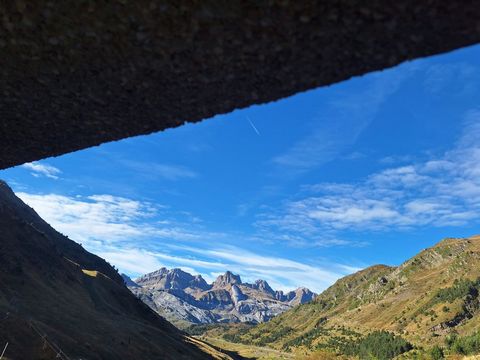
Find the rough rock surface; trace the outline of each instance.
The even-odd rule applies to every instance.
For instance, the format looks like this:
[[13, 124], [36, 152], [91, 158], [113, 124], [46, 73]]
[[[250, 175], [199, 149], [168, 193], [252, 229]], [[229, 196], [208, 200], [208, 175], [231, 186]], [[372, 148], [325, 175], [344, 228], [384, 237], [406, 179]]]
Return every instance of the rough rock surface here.
[[145, 134], [199, 120], [247, 106], [275, 100], [305, 90], [338, 82], [367, 72], [392, 66], [406, 60], [447, 51], [480, 42], [480, 7], [476, 1], [402, 0], [386, 3], [382, 0], [278, 1], [233, 0], [228, 2], [179, 0], [95, 1], [32, 1], [4, 1], [0, 5], [0, 48], [2, 56], [0, 71], [0, 169], [135, 135]]
[[241, 280], [240, 276], [236, 275], [235, 275], [229, 271], [228, 271], [223, 275], [218, 276], [213, 285], [214, 288], [223, 288], [229, 285], [237, 284], [241, 284]]
[[296, 305], [308, 302], [314, 299], [315, 294], [306, 288], [300, 288], [284, 295], [283, 292], [274, 292], [265, 280], [258, 280], [253, 284], [243, 283], [240, 277], [228, 271], [219, 277], [209, 286], [200, 275], [193, 276], [179, 269], [168, 270], [164, 268], [145, 275], [134, 281], [128, 278], [124, 280], [131, 291], [153, 309], [166, 318], [179, 326], [184, 326], [189, 324], [231, 322], [250, 322], [257, 323], [264, 322]]
[[194, 276], [179, 269], [174, 269], [172, 272], [165, 268], [162, 268], [154, 272], [145, 275], [136, 280], [137, 282], [143, 286], [152, 290], [159, 289], [181, 289], [192, 288], [204, 290], [208, 289], [210, 287], [200, 275]]

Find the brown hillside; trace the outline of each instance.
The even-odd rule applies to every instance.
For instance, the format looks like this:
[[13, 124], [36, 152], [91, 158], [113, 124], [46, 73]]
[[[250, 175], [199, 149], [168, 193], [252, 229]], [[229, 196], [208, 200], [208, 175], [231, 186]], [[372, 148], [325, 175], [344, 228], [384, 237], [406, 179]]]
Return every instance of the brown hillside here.
[[267, 345], [280, 349], [305, 352], [321, 349], [333, 344], [331, 339], [347, 338], [377, 330], [387, 330], [400, 335], [414, 344], [430, 346], [443, 343], [445, 335], [454, 332], [467, 336], [480, 328], [480, 239], [480, 235], [464, 239], [447, 239], [424, 251], [397, 267], [379, 265], [371, 267], [339, 280], [310, 303], [298, 306], [266, 323], [236, 334], [236, 340], [255, 345]]

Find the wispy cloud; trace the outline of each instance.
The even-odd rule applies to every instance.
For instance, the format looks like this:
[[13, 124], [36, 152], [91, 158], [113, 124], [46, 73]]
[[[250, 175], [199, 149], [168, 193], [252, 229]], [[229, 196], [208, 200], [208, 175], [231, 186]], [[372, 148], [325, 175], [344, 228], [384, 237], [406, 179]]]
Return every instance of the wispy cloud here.
[[343, 264], [307, 264], [280, 257], [262, 255], [237, 247], [230, 246], [206, 248], [173, 245], [167, 247], [183, 254], [182, 256], [173, 256], [166, 253], [133, 249], [102, 252], [100, 254], [120, 268], [130, 272], [134, 276], [155, 270], [162, 266], [171, 267], [178, 267], [195, 274], [199, 273], [208, 281], [213, 281], [216, 276], [228, 270], [241, 275], [243, 281], [253, 282], [257, 279], [265, 279], [276, 289], [291, 290], [301, 286], [305, 286], [318, 293], [330, 285], [339, 278], [345, 275], [360, 270], [355, 267]]
[[412, 162], [413, 158], [409, 155], [389, 155], [391, 156], [386, 156], [380, 159], [379, 163], [386, 165], [397, 165], [400, 163], [407, 163]]
[[111, 264], [116, 266], [122, 273], [127, 273], [133, 276], [148, 273], [157, 270], [164, 266], [155, 255], [152, 254], [148, 251], [135, 248], [106, 248], [97, 252], [98, 255], [110, 262]]
[[329, 248], [333, 247], [338, 248], [359, 248], [368, 246], [370, 243], [366, 240], [354, 240], [337, 236], [334, 232], [320, 232], [314, 227], [312, 227], [313, 230], [305, 228], [305, 222], [301, 224], [288, 224], [288, 226], [278, 226], [278, 224], [273, 225], [270, 220], [275, 217], [274, 213], [270, 212], [268, 216], [265, 213], [258, 216], [263, 220], [257, 221], [257, 232], [251, 236], [251, 242], [267, 244], [281, 244], [293, 248], [303, 249], [308, 248]]
[[336, 100], [332, 101], [324, 108], [319, 110], [317, 117], [314, 121], [315, 127], [311, 133], [296, 143], [284, 153], [277, 156], [273, 159], [274, 163], [295, 172], [303, 172], [321, 165], [334, 159], [350, 148], [373, 120], [382, 104], [393, 94], [394, 94], [403, 82], [414, 73], [415, 65], [407, 64], [401, 69], [395, 69], [386, 73], [374, 74], [364, 81], [363, 88], [358, 90], [354, 94], [342, 97], [337, 94]]
[[361, 159], [366, 157], [367, 155], [361, 152], [355, 151], [353, 152], [348, 154], [344, 156], [342, 156], [342, 159], [347, 160], [352, 160], [350, 161]]
[[31, 171], [31, 175], [35, 177], [45, 177], [53, 179], [57, 179], [59, 178], [59, 174], [61, 174], [61, 170], [51, 165], [45, 163], [34, 162], [30, 163], [27, 163], [20, 166]]
[[20, 192], [16, 194], [25, 202], [36, 210], [39, 214], [43, 218], [55, 228], [75, 240], [84, 244], [92, 249], [97, 249], [100, 243], [139, 241], [146, 238], [152, 241], [163, 239], [189, 241], [195, 241], [209, 235], [209, 234], [191, 230], [192, 226], [188, 228], [179, 222], [167, 220], [168, 216], [164, 218], [159, 218], [162, 206], [111, 195], [96, 195], [85, 197], [78, 196], [74, 197], [54, 194], [33, 194]]
[[159, 163], [155, 162], [144, 162], [128, 160], [122, 160], [121, 163], [125, 166], [129, 168], [140, 176], [150, 179], [159, 179], [159, 178], [173, 181], [181, 179], [192, 179], [198, 177], [198, 174], [194, 171], [186, 167], [177, 165]]
[[467, 63], [460, 62], [458, 63], [443, 63], [431, 65], [426, 71], [423, 84], [425, 89], [432, 94], [438, 94], [447, 89], [449, 96], [465, 96], [469, 94], [478, 94], [479, 87], [480, 73], [478, 67]]
[[341, 230], [385, 230], [391, 228], [412, 228], [420, 226], [461, 226], [473, 221], [480, 222], [480, 110], [472, 110], [466, 115], [464, 131], [454, 148], [438, 158], [433, 158], [428, 161], [390, 168], [372, 174], [359, 183], [323, 183], [310, 186], [308, 195], [296, 200], [286, 202], [280, 211], [265, 213], [258, 223], [258, 227], [288, 234], [299, 234], [313, 236], [320, 234], [334, 234]]
[[181, 227], [168, 220], [161, 221], [158, 216], [162, 209], [149, 203], [108, 195], [96, 195], [85, 197], [72, 197], [52, 194], [42, 195], [23, 193], [16, 193], [19, 197], [32, 207], [52, 226], [76, 241], [82, 242], [87, 249], [103, 257], [116, 266], [123, 272], [135, 276], [156, 270], [162, 266], [181, 268], [192, 273], [201, 273], [209, 282], [218, 274], [229, 270], [238, 273], [248, 281], [253, 281], [259, 278], [267, 279], [275, 288], [289, 290], [301, 286], [306, 286], [316, 291], [320, 291], [353, 269], [349, 264], [310, 264], [279, 257], [262, 255], [237, 247], [228, 245], [205, 247], [206, 241], [221, 240], [224, 234], [207, 232], [190, 227]]
[[345, 274], [345, 271], [337, 265], [328, 264], [322, 264], [314, 265], [290, 260], [285, 258], [262, 255], [234, 247], [223, 248], [207, 250], [207, 253], [212, 256], [230, 262], [230, 266], [235, 269], [249, 280], [253, 280], [259, 278], [265, 279], [272, 283], [275, 287], [290, 290], [299, 286], [306, 286], [315, 291], [321, 291]]
[[25, 202], [36, 210], [39, 214], [43, 218], [59, 231], [68, 235], [79, 242], [100, 241], [117, 241], [135, 237], [142, 237], [147, 232], [151, 231], [149, 226], [146, 230], [142, 225], [141, 220], [149, 216], [153, 210], [150, 206], [129, 199], [107, 195], [97, 195], [86, 197], [74, 197], [52, 194], [43, 195], [20, 192], [16, 194]]

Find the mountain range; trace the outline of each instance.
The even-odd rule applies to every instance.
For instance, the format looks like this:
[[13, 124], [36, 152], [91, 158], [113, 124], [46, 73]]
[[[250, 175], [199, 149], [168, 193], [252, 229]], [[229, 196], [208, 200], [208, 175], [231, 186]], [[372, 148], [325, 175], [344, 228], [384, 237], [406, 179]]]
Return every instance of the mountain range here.
[[170, 269], [163, 268], [142, 276], [133, 282], [128, 276], [123, 275], [125, 283], [132, 292], [155, 311], [179, 327], [183, 327], [193, 324], [224, 323], [239, 322], [261, 323], [267, 321], [299, 304], [303, 304], [313, 300], [317, 295], [306, 288], [301, 288], [285, 293], [281, 291], [274, 291], [265, 280], [258, 280], [251, 284], [242, 282], [240, 276], [228, 271], [224, 274], [219, 276], [212, 284], [208, 284], [200, 275], [194, 276], [180, 269]]
[[[467, 238], [448, 238], [425, 250], [398, 266], [375, 265], [341, 279], [310, 302], [297, 306], [265, 323], [252, 327], [239, 327], [223, 328], [215, 336], [252, 346], [267, 346], [293, 354], [318, 353], [318, 359], [330, 358], [325, 352], [369, 358], [388, 359], [408, 351], [406, 358], [431, 359], [441, 359], [443, 352], [466, 354], [480, 352], [480, 235]], [[420, 355], [429, 348], [435, 355]]]
[[0, 347], [8, 344], [2, 359], [43, 359], [87, 359], [91, 360], [142, 359], [232, 359], [226, 355], [193, 338], [188, 337], [153, 311], [130, 292], [115, 269], [103, 259], [86, 251], [83, 247], [57, 232], [17, 197], [5, 182], [0, 181]]
[[297, 355], [312, 355], [311, 359], [348, 358], [373, 359], [442, 359], [445, 354], [472, 354], [480, 352], [480, 236], [446, 239], [397, 266], [375, 265], [341, 279], [317, 296], [304, 287], [288, 293], [273, 290], [265, 280], [259, 280], [252, 284], [242, 282], [240, 277], [228, 271], [209, 285], [200, 275], [194, 276], [178, 269], [160, 269], [133, 281], [121, 275], [107, 262], [56, 231], [16, 196], [6, 183], [0, 181], [0, 346], [9, 343], [3, 359], [73, 359], [110, 360], [123, 358], [136, 359], [240, 359], [238, 355], [212, 346], [202, 338], [189, 336], [171, 324], [159, 314], [181, 325], [206, 323], [204, 336], [222, 338], [221, 346], [234, 341], [238, 352], [245, 346], [257, 354], [258, 346], [273, 348], [269, 358], [292, 358]]

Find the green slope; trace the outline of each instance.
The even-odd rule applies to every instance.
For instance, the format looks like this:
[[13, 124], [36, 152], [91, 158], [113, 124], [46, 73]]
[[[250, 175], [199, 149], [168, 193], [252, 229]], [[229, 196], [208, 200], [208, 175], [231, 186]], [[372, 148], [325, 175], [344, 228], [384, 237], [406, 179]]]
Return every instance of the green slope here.
[[[268, 346], [297, 353], [313, 352], [321, 350], [337, 351], [345, 353], [345, 346], [353, 344], [359, 345], [365, 339], [367, 334], [382, 330], [399, 336], [417, 347], [431, 347], [436, 344], [444, 344], [445, 338], [457, 333], [461, 336], [472, 334], [480, 328], [480, 235], [465, 239], [447, 239], [424, 251], [396, 268], [383, 265], [373, 266], [339, 280], [310, 303], [298, 306], [266, 323], [248, 329], [232, 330], [226, 336], [229, 340], [260, 346]], [[377, 333], [378, 337], [387, 336], [383, 333]]]

